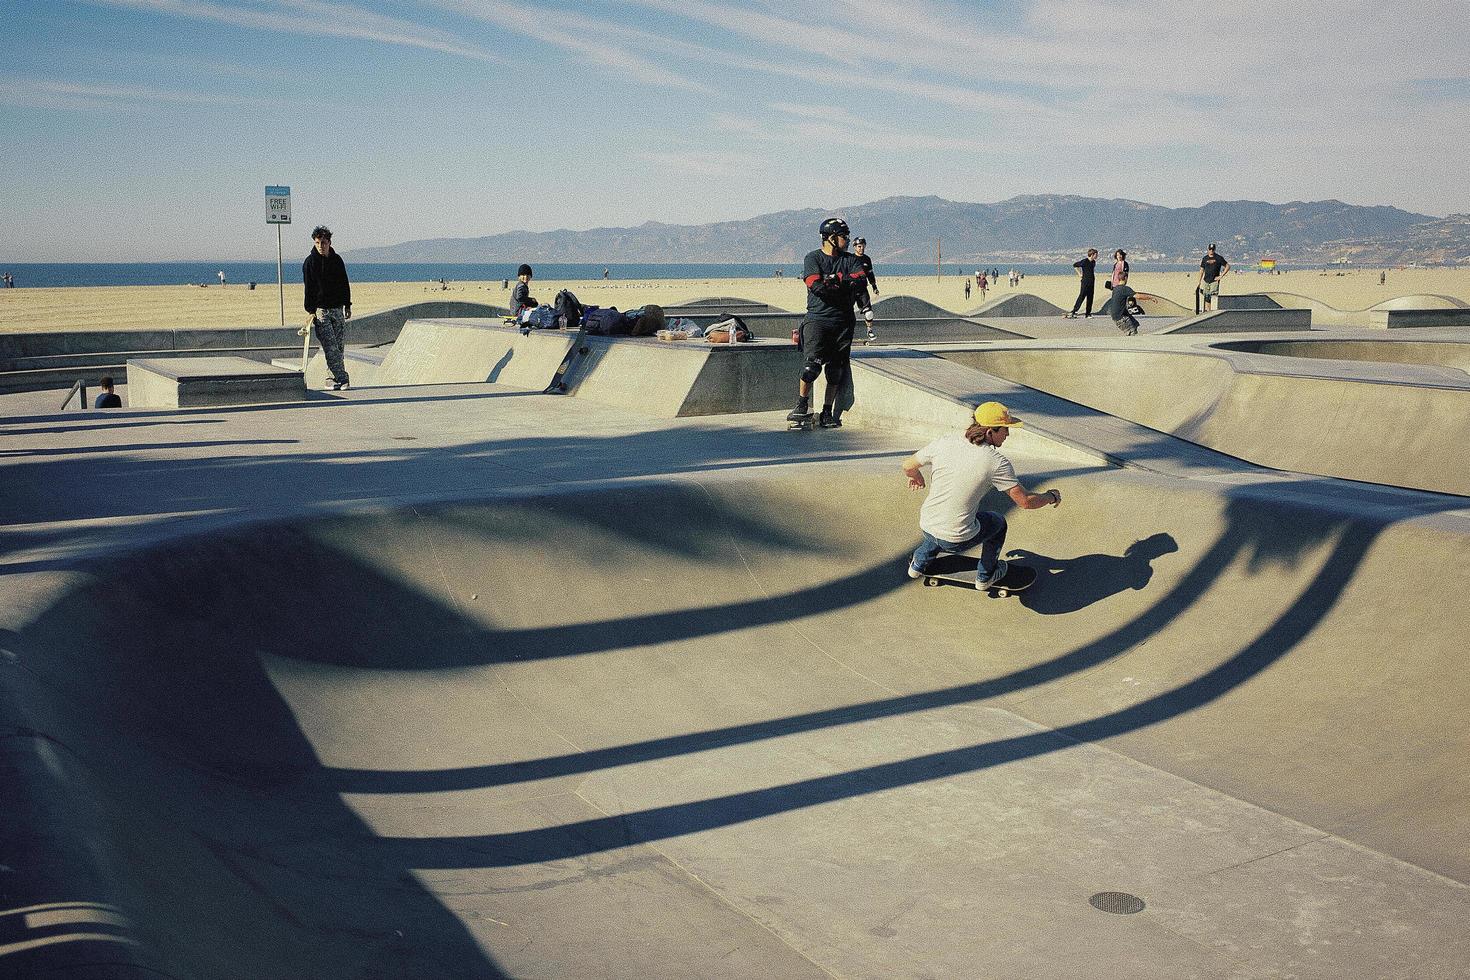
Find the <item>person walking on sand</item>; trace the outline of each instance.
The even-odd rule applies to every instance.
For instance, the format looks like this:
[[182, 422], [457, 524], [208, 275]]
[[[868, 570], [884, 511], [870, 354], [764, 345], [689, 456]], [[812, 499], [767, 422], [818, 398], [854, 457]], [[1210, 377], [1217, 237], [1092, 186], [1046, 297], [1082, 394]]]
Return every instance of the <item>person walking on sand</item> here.
[[[975, 588], [984, 589], [1005, 577], [1008, 563], [998, 557], [1007, 535], [1007, 520], [997, 512], [980, 510], [981, 501], [992, 487], [1008, 495], [1017, 507], [1028, 510], [1061, 505], [1061, 491], [1052, 489], [1039, 494], [1030, 494], [1018, 480], [1011, 462], [1000, 450], [1012, 427], [1024, 425], [1000, 402], [985, 402], [974, 410], [973, 421], [964, 432], [941, 436], [904, 460], [901, 465], [910, 490], [930, 490], [918, 516], [922, 542], [909, 560], [908, 577], [921, 578], [940, 553], [961, 553], [980, 546]], [[927, 485], [922, 469], [931, 468]]]
[[1079, 293], [1070, 312], [1064, 315], [1064, 318], [1077, 318], [1078, 310], [1085, 304], [1084, 320], [1091, 317], [1094, 297], [1096, 260], [1099, 254], [1097, 248], [1089, 248], [1084, 258], [1072, 264], [1078, 270], [1079, 280]]
[[989, 281], [987, 276], [983, 271], [977, 275], [977, 285], [983, 303], [986, 297]]
[[876, 281], [871, 257], [865, 254], [866, 239], [860, 237], [853, 241], [854, 255], [861, 264], [865, 273], [865, 279], [860, 293], [857, 298], [857, 307], [863, 314], [866, 327], [867, 340], [871, 342], [877, 338], [873, 327], [874, 317], [872, 304], [868, 295], [869, 287], [875, 295], [880, 293]]
[[332, 246], [332, 232], [326, 226], [317, 226], [312, 233], [314, 247], [303, 262], [304, 304], [309, 319], [301, 335], [314, 328], [331, 377], [324, 390], [348, 390], [351, 383], [343, 359], [346, 321], [352, 317], [350, 283], [344, 261]]
[[221, 287], [224, 287], [227, 283], [227, 278], [224, 270], [218, 270], [217, 275]]
[[1209, 312], [1211, 308], [1211, 301], [1219, 295], [1220, 282], [1230, 269], [1230, 265], [1227, 259], [1217, 253], [1216, 243], [1211, 243], [1201, 261], [1197, 285], [1201, 291], [1203, 312]]
[[971, 280], [967, 277], [964, 283], [964, 297], [967, 302], [969, 301], [971, 294]]
[[799, 376], [799, 395], [796, 406], [786, 418], [794, 426], [807, 424], [811, 418], [810, 398], [812, 387], [818, 376], [825, 374], [826, 384], [819, 424], [824, 428], [841, 427], [840, 410], [835, 401], [846, 379], [856, 321], [854, 303], [866, 284], [867, 274], [857, 257], [846, 251], [850, 236], [850, 228], [842, 218], [829, 217], [820, 224], [821, 247], [808, 253], [803, 263], [803, 279], [807, 289], [807, 311], [800, 326], [801, 348], [804, 360]]

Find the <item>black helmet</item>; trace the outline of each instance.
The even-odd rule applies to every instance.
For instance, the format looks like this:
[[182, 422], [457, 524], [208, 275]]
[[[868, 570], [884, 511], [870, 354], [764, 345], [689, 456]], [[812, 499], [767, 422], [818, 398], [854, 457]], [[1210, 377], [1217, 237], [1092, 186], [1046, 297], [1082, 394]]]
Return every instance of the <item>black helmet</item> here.
[[533, 277], [533, 272], [532, 267], [528, 264], [521, 264], [518, 269], [517, 273], [517, 277], [522, 276]]
[[819, 231], [821, 236], [824, 241], [835, 235], [850, 236], [850, 230], [848, 224], [841, 217], [831, 217], [826, 219], [821, 223]]
[[866, 238], [860, 237], [854, 240], [852, 244], [855, 246], [866, 246]]

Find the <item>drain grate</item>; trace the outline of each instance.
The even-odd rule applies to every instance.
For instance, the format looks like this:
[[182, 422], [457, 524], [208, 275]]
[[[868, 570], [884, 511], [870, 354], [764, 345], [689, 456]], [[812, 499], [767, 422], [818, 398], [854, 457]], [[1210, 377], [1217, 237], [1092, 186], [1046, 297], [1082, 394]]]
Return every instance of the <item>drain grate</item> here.
[[1101, 911], [1113, 914], [1134, 914], [1141, 911], [1146, 907], [1144, 901], [1136, 896], [1122, 892], [1100, 892], [1090, 896], [1089, 903], [1094, 907]]

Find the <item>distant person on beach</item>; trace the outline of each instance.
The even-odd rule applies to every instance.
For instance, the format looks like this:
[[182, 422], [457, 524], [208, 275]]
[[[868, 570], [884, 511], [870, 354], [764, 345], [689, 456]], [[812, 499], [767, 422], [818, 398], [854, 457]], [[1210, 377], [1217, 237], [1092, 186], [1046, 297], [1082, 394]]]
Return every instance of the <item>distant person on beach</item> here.
[[602, 271], [602, 280], [608, 280], [610, 275], [610, 271], [608, 268], [604, 267]]
[[857, 307], [863, 314], [866, 326], [867, 339], [871, 341], [876, 339], [873, 327], [874, 316], [871, 301], [867, 293], [870, 287], [874, 295], [879, 294], [871, 258], [865, 254], [866, 242], [865, 238], [857, 238], [853, 243], [855, 257], [859, 260], [865, 272], [865, 281], [861, 291], [857, 298]]
[[799, 395], [796, 406], [787, 418], [795, 426], [808, 424], [811, 419], [811, 390], [817, 378], [825, 373], [826, 383], [819, 421], [823, 428], [839, 427], [841, 409], [835, 401], [846, 379], [856, 323], [854, 304], [866, 285], [867, 274], [857, 257], [847, 252], [851, 229], [842, 218], [832, 217], [824, 220], [819, 227], [822, 246], [804, 256], [803, 280], [807, 288], [807, 311], [801, 323], [801, 350], [805, 359], [799, 375]]
[[969, 301], [971, 294], [971, 280], [967, 277], [964, 283], [964, 297], [967, 302]]
[[533, 268], [528, 264], [521, 264], [518, 269], [517, 276], [518, 281], [512, 292], [510, 305], [511, 313], [517, 316], [523, 309], [535, 308], [538, 304], [529, 292], [529, 284], [533, 276]]
[[307, 330], [314, 328], [331, 376], [324, 390], [347, 390], [351, 383], [343, 359], [346, 321], [352, 317], [350, 284], [344, 261], [332, 248], [332, 232], [326, 226], [317, 226], [312, 233], [314, 248], [303, 263], [304, 305], [309, 317], [307, 325], [301, 332], [304, 337]]
[[217, 271], [217, 276], [219, 280], [219, 283], [223, 288], [227, 283], [226, 273], [222, 270]]
[[[1061, 505], [1061, 491], [1053, 489], [1040, 494], [1029, 493], [1018, 481], [1011, 461], [999, 451], [1011, 428], [1024, 424], [999, 402], [984, 402], [974, 410], [973, 421], [964, 432], [941, 436], [904, 460], [901, 466], [911, 490], [930, 490], [920, 510], [919, 524], [923, 540], [910, 559], [908, 577], [921, 578], [941, 552], [955, 554], [980, 546], [975, 588], [984, 589], [1006, 576], [1008, 563], [999, 557], [1009, 525], [1001, 514], [979, 509], [983, 499], [992, 487], [1007, 495], [1017, 508], [1028, 510]], [[931, 467], [927, 485], [921, 468]]]
[[1077, 318], [1078, 309], [1085, 305], [1084, 320], [1092, 315], [1095, 284], [1095, 266], [1099, 254], [1097, 249], [1089, 247], [1084, 258], [1072, 264], [1078, 270], [1079, 280], [1079, 293], [1070, 312], [1064, 315], [1064, 318]]
[[1230, 265], [1227, 259], [1217, 253], [1216, 243], [1211, 243], [1201, 261], [1198, 282], [1202, 297], [1202, 311], [1207, 312], [1211, 310], [1211, 301], [1219, 295], [1220, 281], [1229, 271]]
[[93, 407], [97, 409], [111, 409], [123, 407], [121, 399], [114, 391], [114, 379], [110, 376], [102, 376], [99, 381], [99, 386], [102, 390], [95, 400]]
[[977, 287], [981, 296], [982, 302], [985, 300], [989, 283], [989, 279], [985, 272], [982, 271], [977, 274]]
[[3, 283], [5, 288], [14, 288], [14, 283], [13, 276], [7, 271], [3, 276]]
[[[1380, 286], [1386, 285], [1386, 270], [1380, 272]], [[7, 273], [7, 280], [9, 277]]]

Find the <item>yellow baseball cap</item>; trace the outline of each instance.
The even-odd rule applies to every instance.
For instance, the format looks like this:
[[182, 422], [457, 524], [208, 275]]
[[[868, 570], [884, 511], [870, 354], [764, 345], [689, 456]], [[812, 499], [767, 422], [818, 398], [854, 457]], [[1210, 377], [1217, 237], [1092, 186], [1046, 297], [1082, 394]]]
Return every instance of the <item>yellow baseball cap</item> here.
[[1001, 403], [992, 401], [981, 404], [974, 410], [974, 417], [977, 424], [989, 428], [1022, 426], [1024, 422], [1011, 416], [1007, 408]]

